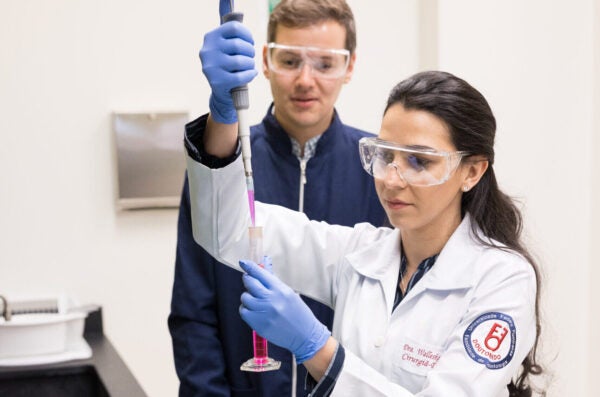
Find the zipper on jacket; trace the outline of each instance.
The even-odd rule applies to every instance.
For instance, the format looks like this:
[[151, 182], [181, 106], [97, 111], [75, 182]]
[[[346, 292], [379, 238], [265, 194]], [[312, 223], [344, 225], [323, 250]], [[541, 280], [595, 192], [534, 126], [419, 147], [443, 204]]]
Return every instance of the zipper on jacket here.
[[[300, 161], [300, 190], [298, 200], [298, 211], [304, 212], [304, 185], [306, 185], [306, 163], [308, 162], [308, 158], [301, 158]], [[292, 353], [292, 383], [291, 387], [292, 391], [292, 397], [296, 397], [296, 390], [298, 386], [298, 364], [296, 364], [296, 357]]]
[[305, 212], [303, 211], [304, 203], [304, 185], [307, 183], [306, 172], [307, 159], [304, 158], [300, 160], [300, 179], [299, 200], [299, 212]]
[[295, 357], [293, 353], [292, 354], [292, 379], [291, 390], [292, 392], [291, 397], [296, 397], [297, 395], [297, 365]]
[[[306, 167], [308, 159], [302, 158], [300, 161], [300, 175], [299, 198], [299, 212], [303, 213], [304, 201], [304, 186], [307, 182], [306, 173]], [[294, 356], [292, 353], [292, 372], [291, 397], [297, 397], [297, 364]]]

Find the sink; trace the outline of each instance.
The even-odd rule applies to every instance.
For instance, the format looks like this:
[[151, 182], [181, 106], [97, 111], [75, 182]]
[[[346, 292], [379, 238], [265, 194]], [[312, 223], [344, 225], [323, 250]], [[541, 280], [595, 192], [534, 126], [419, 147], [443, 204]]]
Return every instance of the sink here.
[[90, 365], [78, 366], [35, 370], [17, 371], [5, 373], [0, 373], [0, 396], [5, 397], [28, 397], [32, 396], [41, 397], [110, 397], [98, 375], [94, 367]]

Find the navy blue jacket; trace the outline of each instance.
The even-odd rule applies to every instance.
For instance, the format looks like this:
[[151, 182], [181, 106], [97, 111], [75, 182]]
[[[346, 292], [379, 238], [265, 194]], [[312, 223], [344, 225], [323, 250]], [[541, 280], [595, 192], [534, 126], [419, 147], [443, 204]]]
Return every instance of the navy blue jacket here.
[[[240, 296], [244, 290], [239, 272], [217, 262], [194, 241], [192, 235], [188, 184], [186, 176], [179, 213], [176, 264], [169, 327], [172, 337], [176, 369], [180, 382], [179, 396], [231, 396], [274, 397], [291, 396], [292, 376], [292, 353], [269, 343], [269, 356], [282, 362], [281, 370], [262, 373], [249, 373], [240, 370], [240, 365], [253, 355], [251, 330], [239, 315]], [[357, 141], [368, 133], [342, 124], [336, 113], [330, 126], [318, 141], [316, 152], [307, 163], [304, 196], [304, 211], [309, 218], [335, 224], [350, 225], [366, 221], [378, 225], [384, 224], [385, 215], [376, 194], [372, 177], [363, 170], [360, 161]], [[255, 196], [258, 201], [276, 204], [298, 210], [300, 179], [299, 161], [292, 153], [290, 139], [269, 110], [262, 123], [251, 128], [252, 164], [254, 174]], [[319, 320], [331, 329], [333, 314], [331, 309], [306, 297], [305, 301]], [[186, 125], [187, 134], [202, 134], [206, 124], [206, 115]], [[304, 386], [306, 371], [301, 364], [297, 369], [297, 397], [308, 396]]]

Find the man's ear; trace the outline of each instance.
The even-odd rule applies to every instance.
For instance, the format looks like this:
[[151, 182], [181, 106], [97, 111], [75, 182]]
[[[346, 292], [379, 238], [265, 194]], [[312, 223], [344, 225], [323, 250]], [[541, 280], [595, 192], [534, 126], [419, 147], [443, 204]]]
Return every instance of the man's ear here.
[[267, 55], [267, 53], [268, 49], [266, 43], [263, 47], [262, 56], [263, 66], [262, 64], [263, 74], [268, 81], [270, 73], [268, 66]]
[[344, 83], [346, 83], [350, 82], [353, 74], [355, 62], [356, 60], [356, 52], [355, 52], [351, 54], [349, 64], [344, 79]]

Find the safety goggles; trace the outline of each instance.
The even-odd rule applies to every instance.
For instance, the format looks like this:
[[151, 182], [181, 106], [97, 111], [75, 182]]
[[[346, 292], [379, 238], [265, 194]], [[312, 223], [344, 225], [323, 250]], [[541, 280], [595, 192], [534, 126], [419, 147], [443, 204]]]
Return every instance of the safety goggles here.
[[399, 178], [414, 186], [430, 186], [442, 184], [447, 181], [451, 174], [460, 163], [461, 159], [470, 154], [462, 151], [443, 152], [432, 149], [419, 149], [401, 145], [375, 138], [365, 138], [360, 139], [359, 148], [362, 165], [369, 174], [378, 179], [384, 179], [390, 176], [389, 172], [393, 169]]
[[334, 79], [342, 77], [346, 73], [350, 59], [350, 52], [346, 49], [325, 49], [313, 47], [283, 45], [271, 42], [267, 44], [267, 60], [269, 69], [279, 74], [294, 76], [299, 75], [305, 64], [309, 65], [313, 76], [319, 78]]

